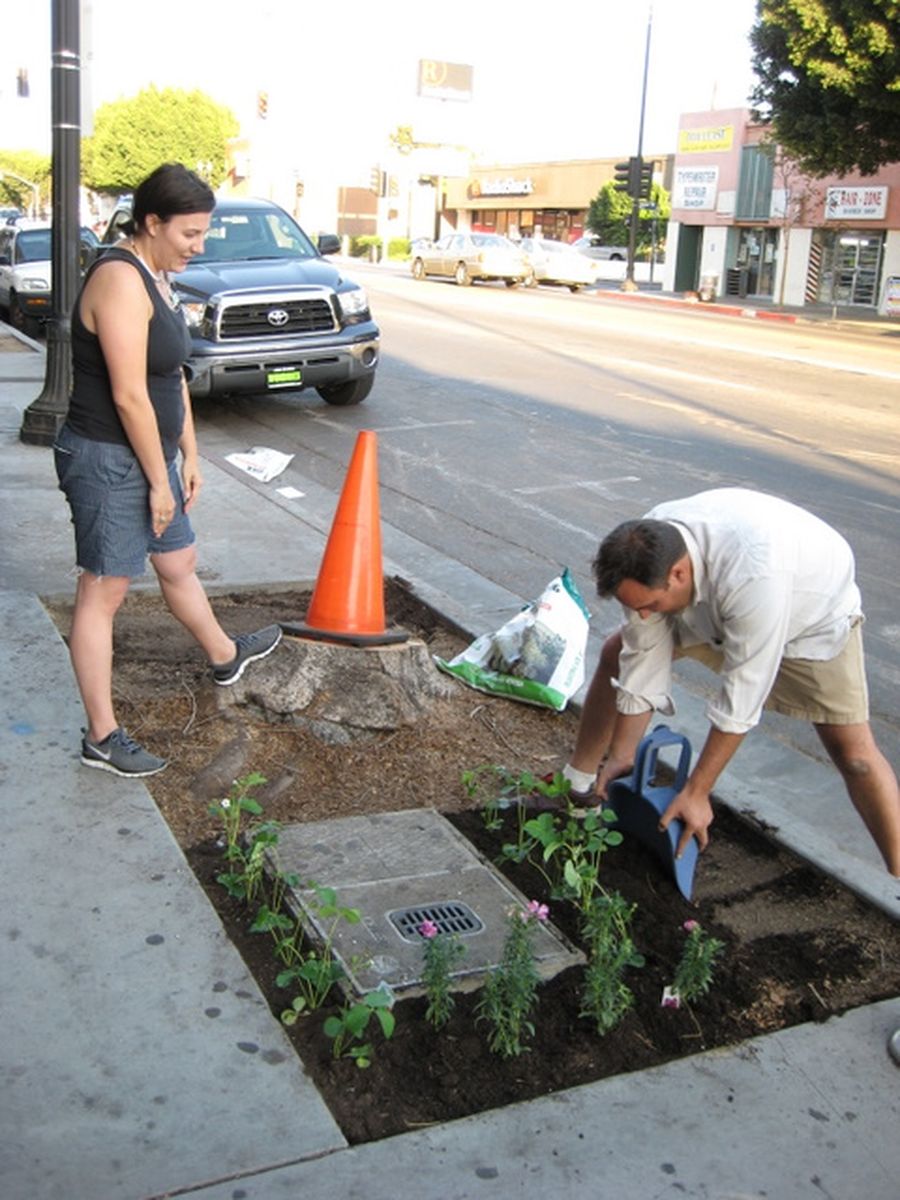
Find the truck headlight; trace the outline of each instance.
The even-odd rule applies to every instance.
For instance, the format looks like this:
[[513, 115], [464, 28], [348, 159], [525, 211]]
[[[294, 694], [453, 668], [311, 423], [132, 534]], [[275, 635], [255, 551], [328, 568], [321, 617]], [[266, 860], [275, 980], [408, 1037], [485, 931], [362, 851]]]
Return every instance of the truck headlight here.
[[194, 329], [199, 329], [203, 322], [206, 306], [206, 301], [187, 301], [181, 299], [179, 306], [184, 315], [189, 328]]
[[337, 299], [343, 316], [348, 319], [358, 318], [368, 312], [368, 302], [367, 295], [364, 289], [359, 286], [351, 290], [337, 294]]

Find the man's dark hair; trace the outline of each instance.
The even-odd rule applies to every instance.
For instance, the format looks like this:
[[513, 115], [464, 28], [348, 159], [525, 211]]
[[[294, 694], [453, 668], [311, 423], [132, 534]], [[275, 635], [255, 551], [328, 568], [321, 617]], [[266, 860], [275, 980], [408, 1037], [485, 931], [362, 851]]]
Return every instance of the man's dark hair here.
[[132, 225], [135, 230], [142, 230], [148, 215], [154, 214], [165, 222], [175, 215], [212, 212], [215, 206], [215, 196], [208, 184], [202, 178], [179, 163], [166, 163], [155, 169], [135, 190], [132, 208]]
[[625, 522], [616, 527], [601, 543], [592, 567], [599, 597], [605, 598], [613, 596], [623, 581], [630, 579], [650, 589], [665, 586], [671, 569], [687, 552], [686, 544], [677, 528], [668, 522], [651, 519], [640, 519]]

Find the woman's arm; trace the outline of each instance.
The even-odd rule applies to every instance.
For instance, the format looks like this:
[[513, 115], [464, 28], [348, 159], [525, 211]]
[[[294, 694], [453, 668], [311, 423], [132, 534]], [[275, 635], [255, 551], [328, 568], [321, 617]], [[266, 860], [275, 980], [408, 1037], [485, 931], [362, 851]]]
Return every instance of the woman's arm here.
[[81, 299], [81, 315], [86, 327], [97, 335], [109, 374], [114, 402], [131, 447], [139, 461], [149, 486], [149, 504], [154, 535], [160, 536], [174, 517], [175, 503], [170, 486], [155, 412], [151, 403], [147, 386], [147, 361], [148, 329], [154, 308], [139, 273], [127, 263], [113, 261], [102, 265], [94, 271]]
[[186, 380], [183, 380], [182, 385], [184, 409], [184, 423], [179, 445], [182, 455], [182, 479], [185, 501], [185, 512], [189, 511], [196, 499], [203, 484], [203, 480], [199, 464], [199, 456], [190, 395]]

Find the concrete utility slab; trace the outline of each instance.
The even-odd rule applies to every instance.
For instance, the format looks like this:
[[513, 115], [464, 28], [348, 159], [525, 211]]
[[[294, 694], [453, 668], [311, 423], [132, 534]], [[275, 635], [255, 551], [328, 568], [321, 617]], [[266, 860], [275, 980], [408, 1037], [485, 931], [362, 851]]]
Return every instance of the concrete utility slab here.
[[[478, 986], [486, 971], [501, 961], [510, 908], [524, 907], [528, 900], [441, 815], [433, 810], [415, 810], [290, 825], [280, 831], [276, 863], [284, 872], [296, 872], [301, 883], [286, 894], [293, 909], [323, 937], [331, 923], [317, 916], [313, 883], [336, 890], [338, 904], [361, 910], [359, 924], [339, 923], [332, 936], [334, 951], [346, 971], [353, 991], [362, 994], [385, 982], [397, 993], [408, 996], [422, 993], [423, 941], [405, 938], [398, 910], [430, 908], [453, 902], [465, 905], [476, 917], [478, 928], [458, 934], [467, 951], [454, 977], [461, 989]], [[536, 969], [547, 980], [569, 966], [584, 962], [584, 955], [548, 922], [534, 926], [533, 941]]]

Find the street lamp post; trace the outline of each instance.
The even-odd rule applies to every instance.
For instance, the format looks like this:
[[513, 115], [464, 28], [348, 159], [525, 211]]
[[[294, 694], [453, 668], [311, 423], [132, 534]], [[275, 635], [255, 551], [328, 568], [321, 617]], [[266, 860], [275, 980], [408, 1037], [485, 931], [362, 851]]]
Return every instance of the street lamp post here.
[[[630, 291], [636, 290], [634, 273], [636, 246], [641, 207], [638, 183], [632, 189], [632, 199], [633, 205], [630, 219], [627, 269], [623, 289]], [[636, 162], [642, 164], [642, 151], [650, 51], [652, 24], [652, 4], [648, 11], [648, 19], [646, 37], [639, 127]], [[640, 177], [640, 172], [638, 167], [638, 181]]]
[[51, 260], [52, 279], [51, 314], [47, 330], [47, 354], [44, 386], [40, 396], [25, 410], [19, 438], [29, 444], [52, 445], [67, 412], [72, 379], [70, 317], [77, 293], [79, 277], [80, 77], [80, 49], [79, 0], [52, 0], [52, 60], [51, 83], [52, 109], [52, 182], [53, 186]]

